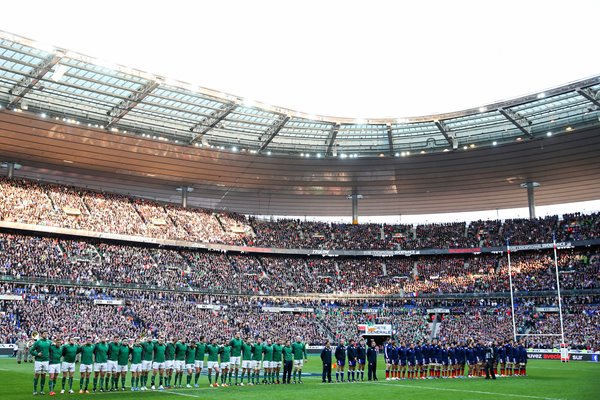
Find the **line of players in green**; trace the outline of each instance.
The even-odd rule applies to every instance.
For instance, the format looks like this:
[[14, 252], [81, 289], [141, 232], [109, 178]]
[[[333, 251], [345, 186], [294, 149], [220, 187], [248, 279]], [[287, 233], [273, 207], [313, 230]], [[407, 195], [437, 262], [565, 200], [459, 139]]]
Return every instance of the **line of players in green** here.
[[[92, 391], [109, 391], [126, 390], [126, 374], [131, 370], [130, 391], [147, 390], [149, 378], [151, 390], [183, 387], [183, 376], [186, 372], [186, 387], [197, 387], [207, 353], [207, 373], [210, 387], [237, 385], [243, 386], [246, 379], [246, 385], [283, 383], [290, 384], [293, 370], [293, 383], [302, 383], [302, 368], [306, 359], [306, 347], [299, 336], [293, 343], [288, 339], [284, 344], [280, 338], [274, 344], [269, 338], [264, 343], [260, 337], [255, 340], [249, 337], [243, 340], [239, 332], [228, 342], [213, 339], [208, 342], [203, 336], [198, 340], [173, 339], [166, 341], [161, 337], [155, 340], [148, 336], [145, 340], [114, 337], [113, 340], [101, 338], [94, 343], [92, 336], [88, 336], [83, 343], [77, 343], [76, 338], [70, 337], [65, 344], [60, 338], [48, 339], [48, 332], [44, 331], [30, 349], [30, 354], [34, 356], [34, 394], [44, 394], [46, 373], [49, 374], [49, 395], [56, 395], [58, 377], [62, 374], [61, 393], [74, 393], [73, 386], [76, 358], [80, 355], [80, 370], [79, 393], [89, 393], [90, 377], [93, 383]], [[280, 381], [282, 365], [283, 375]], [[263, 370], [262, 380], [259, 374]], [[213, 370], [215, 375], [213, 384]]]

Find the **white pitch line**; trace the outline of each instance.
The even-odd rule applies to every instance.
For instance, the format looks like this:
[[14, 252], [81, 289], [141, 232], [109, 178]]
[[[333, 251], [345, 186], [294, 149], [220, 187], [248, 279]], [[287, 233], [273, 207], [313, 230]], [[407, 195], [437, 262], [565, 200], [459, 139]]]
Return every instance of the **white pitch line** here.
[[524, 398], [538, 399], [549, 400], [562, 400], [558, 398], [544, 397], [539, 396], [525, 395], [506, 393], [479, 391], [460, 389], [434, 387], [420, 386], [414, 385], [392, 384], [376, 382], [369, 382], [369, 383], [377, 385], [394, 386], [398, 387], [417, 388], [423, 389], [445, 391], [458, 392], [480, 394], [490, 395], [497, 396], [504, 396]]
[[199, 398], [200, 396], [184, 393], [177, 392], [173, 391], [169, 391], [167, 392], [163, 392], [166, 394], [171, 394], [183, 396], [190, 397]]

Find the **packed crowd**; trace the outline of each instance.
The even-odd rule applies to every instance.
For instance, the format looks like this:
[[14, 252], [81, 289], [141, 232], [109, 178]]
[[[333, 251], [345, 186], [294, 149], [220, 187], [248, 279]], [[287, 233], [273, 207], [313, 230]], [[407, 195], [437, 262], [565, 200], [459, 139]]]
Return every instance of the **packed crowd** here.
[[[26, 277], [83, 282], [169, 289], [178, 289], [261, 295], [315, 293], [386, 295], [399, 294], [418, 296], [423, 294], [508, 292], [509, 288], [508, 263], [505, 255], [497, 254], [421, 256], [396, 258], [354, 257], [263, 256], [136, 246], [94, 241], [74, 240], [0, 233], [0, 275], [22, 278]], [[552, 251], [514, 252], [511, 258], [513, 289], [520, 292], [556, 290], [556, 276]], [[560, 250], [558, 261], [561, 288], [565, 290], [600, 288], [600, 248], [581, 248]]]
[[0, 220], [110, 233], [199, 242], [286, 248], [386, 250], [436, 248], [456, 248], [505, 245], [507, 237], [512, 245], [551, 242], [554, 234], [557, 241], [600, 239], [600, 213], [584, 214], [577, 213], [533, 219], [514, 219], [502, 221], [475, 221], [470, 223], [420, 224], [415, 227], [404, 224], [350, 224], [315, 222], [287, 219], [265, 221], [229, 212], [188, 208], [125, 196], [27, 180], [6, 179], [0, 178]]
[[[248, 297], [224, 295], [214, 296], [190, 293], [130, 290], [81, 286], [71, 287], [57, 285], [43, 286], [4, 283], [0, 288], [0, 294], [18, 295], [20, 300], [0, 300], [0, 343], [14, 343], [25, 334], [30, 338], [33, 333], [48, 330], [51, 334], [82, 337], [91, 334], [96, 337], [190, 337], [203, 335], [225, 340], [239, 330], [244, 336], [289, 337], [301, 335], [308, 344], [322, 344], [327, 339], [335, 343], [342, 339], [360, 336], [359, 325], [390, 324], [393, 330], [393, 336], [408, 342], [426, 341], [434, 337], [445, 343], [461, 342], [467, 338], [476, 342], [511, 338], [513, 333], [510, 301], [505, 298], [484, 300], [458, 300], [406, 299], [394, 301], [370, 300], [327, 300], [314, 298]], [[518, 334], [532, 347], [551, 348], [560, 345], [560, 327], [557, 309], [548, 309], [556, 305], [556, 297], [518, 298], [515, 304], [515, 324]], [[600, 349], [600, 296], [584, 297], [563, 297], [563, 317], [566, 342], [573, 348]], [[428, 314], [431, 307], [446, 308], [448, 314], [441, 314], [441, 322], [435, 322], [438, 315]], [[118, 300], [114, 305], [102, 304], [103, 300]], [[285, 307], [287, 311], [271, 309], [267, 307]], [[552, 334], [557, 336], [534, 336], [538, 334]]]

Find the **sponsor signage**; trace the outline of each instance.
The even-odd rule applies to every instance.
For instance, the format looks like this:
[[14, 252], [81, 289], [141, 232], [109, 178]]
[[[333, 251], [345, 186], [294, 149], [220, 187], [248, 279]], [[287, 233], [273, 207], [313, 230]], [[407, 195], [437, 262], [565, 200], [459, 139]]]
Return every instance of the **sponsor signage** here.
[[266, 312], [314, 312], [314, 308], [298, 307], [262, 307], [262, 310]]
[[547, 313], [549, 312], [558, 313], [559, 311], [558, 307], [537, 307], [534, 309], [538, 312], [542, 312]]
[[450, 312], [450, 310], [445, 308], [434, 308], [430, 309], [427, 309], [427, 313], [430, 314], [449, 314]]
[[196, 304], [197, 308], [201, 309], [220, 310], [227, 308], [226, 306], [210, 304]]
[[103, 300], [97, 299], [93, 301], [95, 305], [123, 305], [123, 300]]
[[379, 310], [376, 308], [364, 308], [366, 309], [362, 309], [362, 313], [369, 314], [374, 314], [378, 313]]
[[361, 334], [367, 336], [392, 336], [392, 328], [391, 324], [377, 324], [371, 325], [363, 324], [359, 324], [358, 329]]
[[18, 301], [22, 301], [24, 300], [22, 296], [18, 295], [3, 294], [1, 295], [0, 296], [0, 300], [7, 300]]
[[[559, 350], [547, 350], [529, 349], [527, 355], [528, 359], [533, 359], [556, 360], [560, 361], [564, 358], [561, 354]], [[598, 362], [599, 357], [599, 353], [591, 353], [582, 351], [570, 350], [566, 358], [567, 361], [579, 361]]]

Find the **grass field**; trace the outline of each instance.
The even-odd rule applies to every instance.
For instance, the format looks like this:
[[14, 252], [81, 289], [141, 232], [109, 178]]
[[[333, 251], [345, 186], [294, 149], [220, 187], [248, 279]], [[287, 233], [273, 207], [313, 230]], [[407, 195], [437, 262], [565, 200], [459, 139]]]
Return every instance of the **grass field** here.
[[[385, 381], [384, 363], [380, 360], [378, 372], [379, 381], [348, 384], [321, 384], [320, 371], [321, 365], [318, 357], [310, 357], [304, 369], [306, 373], [304, 385], [264, 385], [248, 387], [209, 388], [206, 376], [200, 378], [201, 388], [189, 389], [176, 389], [163, 392], [112, 392], [92, 394], [57, 394], [55, 398], [66, 398], [89, 397], [124, 400], [145, 398], [152, 399], [232, 399], [275, 399], [279, 400], [292, 399], [314, 400], [337, 399], [418, 399], [429, 398], [433, 400], [486, 399], [532, 400], [537, 399], [600, 399], [600, 363], [572, 362], [564, 365], [557, 361], [529, 360], [527, 377], [502, 378], [495, 381], [480, 379], [465, 379], [401, 381]], [[17, 364], [13, 358], [0, 358], [0, 400], [32, 398], [32, 378], [33, 364]], [[74, 389], [79, 389], [79, 381], [75, 380]], [[46, 382], [46, 397], [48, 397], [48, 387]], [[57, 383], [60, 389], [60, 378]]]

